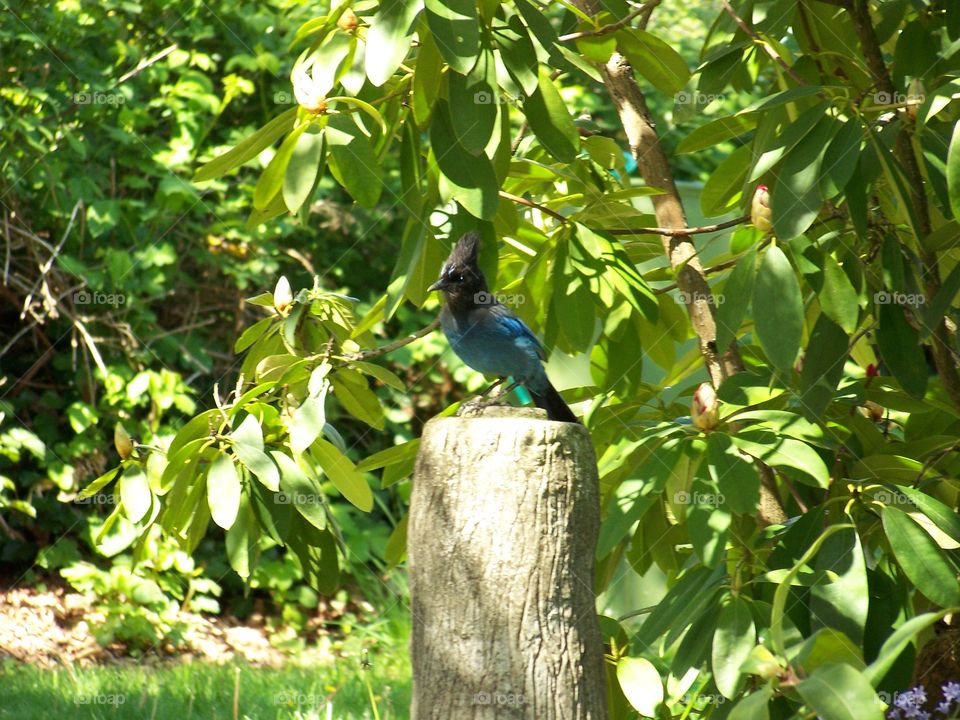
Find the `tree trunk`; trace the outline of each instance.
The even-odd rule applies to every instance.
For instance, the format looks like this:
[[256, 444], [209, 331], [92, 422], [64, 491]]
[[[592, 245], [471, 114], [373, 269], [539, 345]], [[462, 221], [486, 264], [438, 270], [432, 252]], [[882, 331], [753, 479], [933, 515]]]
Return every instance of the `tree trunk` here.
[[598, 480], [596, 461], [588, 432], [578, 424], [541, 421], [542, 411], [503, 407], [483, 409], [477, 417], [435, 418], [425, 426], [415, 470], [408, 529], [408, 548], [412, 610], [413, 720], [437, 719], [525, 718], [531, 720], [606, 719], [603, 657], [593, 589], [595, 549], [599, 527]]

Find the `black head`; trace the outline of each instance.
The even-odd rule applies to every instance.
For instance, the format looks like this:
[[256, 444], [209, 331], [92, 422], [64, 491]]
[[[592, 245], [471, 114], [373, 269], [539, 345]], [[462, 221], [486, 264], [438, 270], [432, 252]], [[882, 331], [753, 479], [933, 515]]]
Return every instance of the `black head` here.
[[478, 265], [478, 257], [480, 238], [476, 232], [471, 232], [462, 236], [443, 265], [438, 281], [429, 288], [430, 291], [441, 290], [449, 301], [458, 303], [473, 299], [476, 294], [487, 291], [486, 281]]

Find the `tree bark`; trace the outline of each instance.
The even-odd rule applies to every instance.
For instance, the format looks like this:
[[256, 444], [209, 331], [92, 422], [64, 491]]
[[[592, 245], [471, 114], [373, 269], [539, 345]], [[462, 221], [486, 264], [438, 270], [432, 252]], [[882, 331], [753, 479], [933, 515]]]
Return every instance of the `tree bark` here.
[[604, 720], [607, 716], [602, 644], [595, 608], [594, 556], [599, 527], [599, 493], [596, 461], [588, 432], [578, 424], [542, 421], [542, 411], [503, 407], [482, 409], [478, 417], [435, 418], [425, 426], [415, 468], [408, 529], [408, 548], [412, 612], [413, 720], [498, 718]]
[[[665, 191], [660, 195], [651, 196], [658, 225], [667, 228], [682, 228], [688, 226], [669, 160], [661, 144], [643, 94], [634, 76], [633, 69], [625, 57], [615, 51], [608, 62], [600, 68], [604, 83], [616, 107], [632, 153], [645, 184]], [[722, 356], [718, 355], [716, 343], [716, 316], [714, 299], [691, 236], [663, 236], [661, 240], [670, 265], [677, 273], [676, 285], [687, 308], [693, 330], [697, 336], [700, 351], [713, 386], [718, 389], [725, 378], [745, 369], [735, 341]], [[759, 469], [761, 481], [761, 499], [757, 517], [765, 525], [782, 523], [787, 518], [772, 471], [762, 464]], [[574, 0], [575, 5], [590, 15], [597, 14], [596, 0]], [[649, 18], [649, 13], [643, 20], [644, 25]]]

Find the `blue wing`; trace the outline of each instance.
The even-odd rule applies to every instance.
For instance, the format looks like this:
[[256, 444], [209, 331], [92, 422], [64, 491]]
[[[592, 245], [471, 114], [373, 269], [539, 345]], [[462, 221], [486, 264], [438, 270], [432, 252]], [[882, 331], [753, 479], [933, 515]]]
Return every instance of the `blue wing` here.
[[526, 341], [532, 344], [541, 360], [546, 360], [546, 353], [542, 344], [525, 323], [503, 304], [496, 304], [489, 308], [491, 314], [495, 317], [498, 324], [509, 332], [512, 338]]

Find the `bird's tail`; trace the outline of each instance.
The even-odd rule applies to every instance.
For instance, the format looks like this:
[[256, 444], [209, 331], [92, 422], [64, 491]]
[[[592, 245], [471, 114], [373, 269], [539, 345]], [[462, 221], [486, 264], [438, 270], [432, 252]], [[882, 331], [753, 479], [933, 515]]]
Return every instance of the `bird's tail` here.
[[580, 423], [580, 421], [574, 414], [565, 402], [557, 390], [548, 381], [546, 389], [541, 393], [530, 391], [536, 406], [546, 410], [549, 420], [564, 422]]

